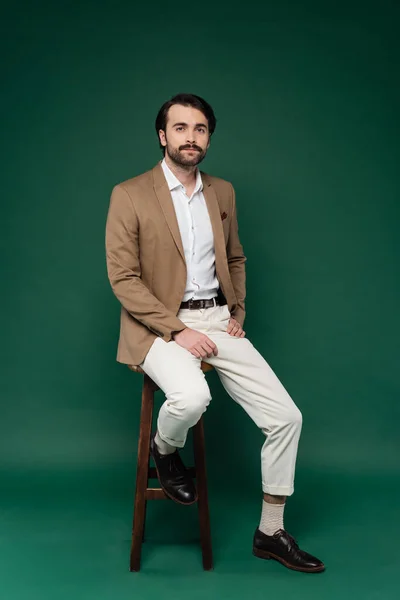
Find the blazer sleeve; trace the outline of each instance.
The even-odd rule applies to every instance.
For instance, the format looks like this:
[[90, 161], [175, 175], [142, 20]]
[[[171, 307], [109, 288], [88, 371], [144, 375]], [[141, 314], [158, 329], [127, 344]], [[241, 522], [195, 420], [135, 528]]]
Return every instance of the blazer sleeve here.
[[141, 272], [139, 256], [139, 224], [136, 211], [128, 192], [120, 185], [116, 185], [112, 191], [106, 225], [106, 257], [108, 277], [113, 291], [120, 303], [128, 312], [132, 316], [154, 333], [169, 342], [172, 338], [172, 333], [183, 330], [187, 327], [182, 321], [151, 293], [141, 279]]
[[238, 301], [238, 305], [232, 315], [243, 327], [246, 312], [245, 310], [246, 282], [245, 263], [247, 259], [244, 254], [242, 246], [239, 239], [235, 191], [231, 184], [231, 203], [231, 219], [227, 247], [227, 253], [228, 265], [232, 283]]

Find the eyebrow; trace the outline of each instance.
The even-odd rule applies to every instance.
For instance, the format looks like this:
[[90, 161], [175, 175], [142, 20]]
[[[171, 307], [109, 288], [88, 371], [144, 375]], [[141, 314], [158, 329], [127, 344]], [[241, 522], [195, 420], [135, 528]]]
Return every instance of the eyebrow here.
[[[178, 122], [173, 125], [173, 127], [180, 126], [187, 126], [188, 124], [184, 122]], [[203, 123], [196, 123], [196, 126], [201, 126], [207, 128], [207, 125]]]

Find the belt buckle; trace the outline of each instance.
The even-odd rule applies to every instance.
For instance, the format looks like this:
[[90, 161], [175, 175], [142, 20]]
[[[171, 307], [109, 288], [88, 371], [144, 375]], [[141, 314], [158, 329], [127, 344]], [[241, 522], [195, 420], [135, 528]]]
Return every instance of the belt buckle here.
[[194, 299], [193, 301], [193, 298], [192, 298], [188, 300], [188, 305], [189, 309], [192, 309]]

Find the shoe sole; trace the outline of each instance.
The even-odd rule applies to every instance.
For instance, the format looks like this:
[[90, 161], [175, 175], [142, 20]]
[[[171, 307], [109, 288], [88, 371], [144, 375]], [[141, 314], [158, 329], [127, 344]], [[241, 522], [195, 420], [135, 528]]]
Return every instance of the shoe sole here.
[[182, 505], [186, 506], [195, 504], [198, 500], [198, 496], [197, 492], [194, 500], [190, 502], [183, 502], [179, 500], [174, 497], [166, 490], [162, 484], [159, 474], [159, 473], [152, 449], [150, 449], [151, 456], [153, 457], [154, 462], [158, 480], [161, 487], [163, 491], [168, 498], [181, 505]]
[[272, 553], [265, 551], [259, 549], [253, 548], [253, 555], [259, 558], [268, 560], [273, 559], [279, 562], [288, 568], [294, 570], [302, 572], [308, 572], [312, 573], [317, 572], [321, 572], [325, 570], [325, 566], [316, 567], [310, 568], [303, 568], [292, 565], [286, 561], [282, 558]]

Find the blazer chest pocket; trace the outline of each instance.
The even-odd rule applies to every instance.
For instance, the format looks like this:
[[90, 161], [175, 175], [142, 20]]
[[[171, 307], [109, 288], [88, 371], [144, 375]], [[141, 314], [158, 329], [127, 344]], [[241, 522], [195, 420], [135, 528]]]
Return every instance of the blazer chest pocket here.
[[229, 235], [230, 223], [230, 219], [228, 215], [223, 221], [222, 219], [222, 226], [224, 234], [225, 242], [225, 244], [227, 244]]

